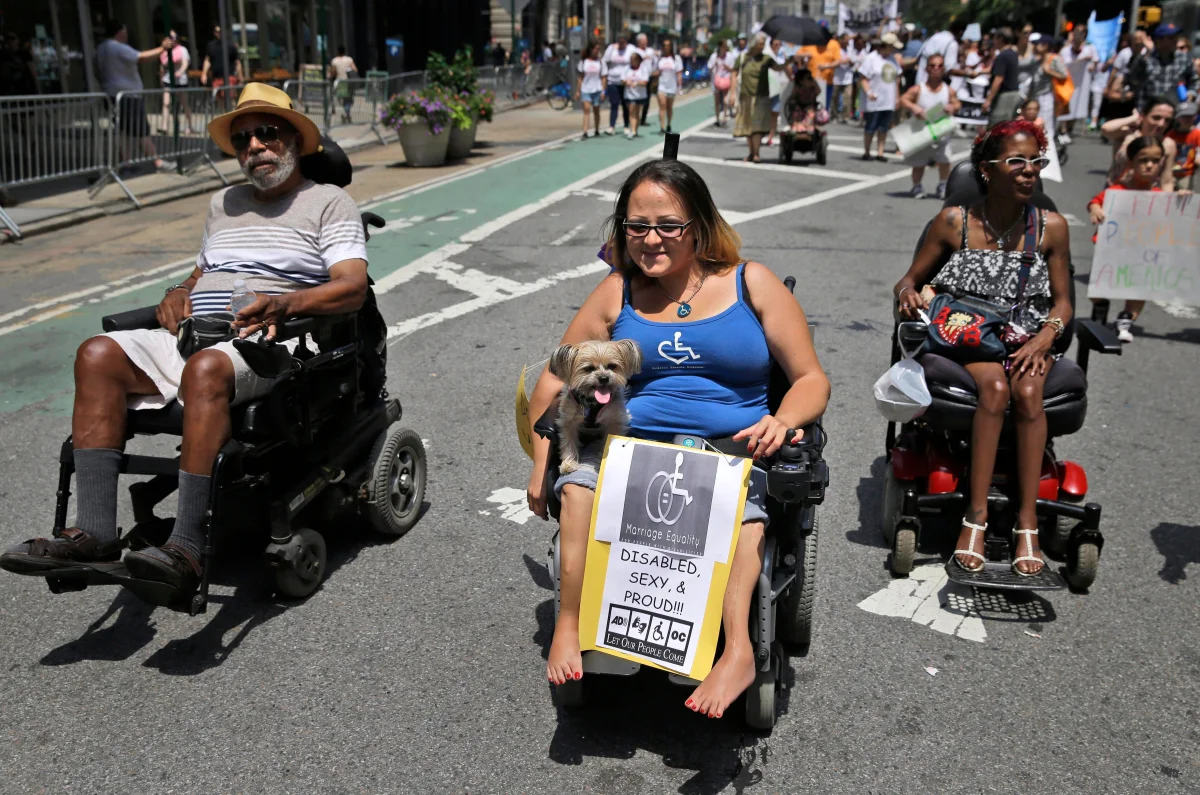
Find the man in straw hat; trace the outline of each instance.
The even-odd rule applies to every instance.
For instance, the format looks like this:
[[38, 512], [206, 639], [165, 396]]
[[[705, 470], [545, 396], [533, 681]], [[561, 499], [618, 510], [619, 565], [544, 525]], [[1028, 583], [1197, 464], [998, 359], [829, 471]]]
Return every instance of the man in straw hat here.
[[230, 341], [188, 347], [187, 318], [228, 312], [235, 282], [242, 281], [257, 297], [236, 315], [230, 335], [274, 334], [276, 322], [291, 316], [347, 313], [359, 309], [367, 293], [367, 256], [360, 216], [353, 200], [340, 188], [315, 184], [301, 175], [297, 160], [319, 150], [319, 132], [314, 122], [295, 110], [284, 91], [253, 82], [243, 89], [235, 110], [214, 119], [207, 128], [213, 140], [225, 153], [236, 156], [249, 183], [226, 188], [212, 197], [195, 269], [186, 281], [168, 288], [156, 314], [162, 329], [112, 332], [83, 342], [76, 357], [73, 435], [78, 514], [75, 527], [12, 547], [0, 557], [1, 567], [18, 573], [46, 575], [72, 563], [116, 561], [122, 553], [116, 525], [116, 501], [127, 408], [154, 409], [178, 399], [184, 412], [176, 522], [168, 543], [125, 555], [125, 564], [134, 577], [162, 581], [186, 593], [198, 586], [211, 472], [218, 451], [231, 435], [230, 407], [265, 394], [274, 382], [256, 376]]

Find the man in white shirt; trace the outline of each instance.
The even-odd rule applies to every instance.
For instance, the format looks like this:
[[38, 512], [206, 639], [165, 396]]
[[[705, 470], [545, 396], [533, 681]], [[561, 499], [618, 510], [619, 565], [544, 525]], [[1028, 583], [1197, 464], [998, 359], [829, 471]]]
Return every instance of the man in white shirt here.
[[1070, 143], [1070, 135], [1074, 130], [1075, 119], [1088, 119], [1088, 107], [1091, 91], [1091, 80], [1099, 62], [1099, 56], [1094, 46], [1086, 41], [1087, 31], [1087, 24], [1080, 24], [1072, 31], [1070, 43], [1061, 50], [1060, 54], [1074, 83], [1075, 89], [1070, 101], [1067, 113], [1060, 117], [1060, 127], [1066, 139], [1065, 143]]
[[858, 70], [862, 89], [866, 97], [864, 109], [864, 150], [862, 161], [871, 160], [870, 150], [872, 137], [877, 134], [877, 153], [874, 159], [885, 163], [884, 147], [898, 99], [901, 69], [895, 55], [900, 40], [894, 33], [884, 33], [878, 48], [864, 57]]
[[841, 50], [841, 59], [834, 71], [833, 86], [834, 103], [830, 111], [836, 111], [836, 121], [843, 123], [848, 122], [852, 113], [854, 92], [854, 75], [859, 54], [855, 47], [849, 32], [841, 34], [839, 38], [839, 43]]
[[[956, 20], [951, 23], [948, 30], [939, 31], [928, 38], [920, 49], [916, 85], [923, 85], [928, 81], [927, 64], [928, 58], [934, 55], [943, 55], [946, 76], [959, 67], [959, 48], [958, 39], [962, 34], [965, 28], [965, 22]], [[957, 87], [951, 80], [951, 86], [955, 91]]]
[[[107, 38], [97, 47], [95, 57], [102, 88], [115, 101], [122, 92], [141, 92], [144, 88], [138, 67], [141, 62], [156, 59], [169, 47], [174, 46], [168, 37], [158, 47], [140, 52], [128, 44], [128, 32], [124, 23], [112, 19], [107, 27]], [[131, 93], [120, 97], [117, 107], [120, 151], [122, 161], [132, 160], [133, 155], [129, 148], [130, 139], [139, 140], [145, 157], [153, 159], [154, 167], [161, 171], [174, 170], [175, 164], [159, 159], [152, 139], [143, 98], [140, 93]]]
[[[646, 62], [651, 79], [647, 88], [649, 96], [657, 95], [658, 81], [657, 75], [659, 54], [649, 43], [647, 34], [640, 33], [635, 38], [636, 46], [641, 54], [644, 62]], [[640, 120], [640, 124], [644, 126], [647, 122], [649, 103], [642, 104], [642, 112]]]

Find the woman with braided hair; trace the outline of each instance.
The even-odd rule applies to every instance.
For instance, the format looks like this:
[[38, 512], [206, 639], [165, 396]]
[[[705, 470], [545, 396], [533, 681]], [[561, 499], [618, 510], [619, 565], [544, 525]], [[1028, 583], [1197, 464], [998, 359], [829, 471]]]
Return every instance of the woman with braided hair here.
[[[1069, 295], [1069, 235], [1066, 221], [1057, 213], [1038, 210], [1030, 201], [1041, 169], [1048, 165], [1046, 133], [1032, 122], [1020, 118], [999, 124], [976, 137], [970, 157], [983, 200], [974, 205], [946, 208], [937, 215], [909, 270], [894, 288], [902, 315], [912, 318], [927, 307], [934, 293], [949, 293], [957, 297], [971, 296], [1012, 310], [1012, 321], [1029, 335], [1022, 344], [1011, 346], [1004, 361], [979, 361], [963, 365], [976, 382], [978, 396], [972, 431], [969, 500], [954, 559], [966, 571], [982, 570], [989, 491], [1006, 410], [1012, 401], [1016, 423], [1018, 477], [1020, 500], [1017, 515], [1015, 573], [1026, 577], [1039, 573], [1044, 565], [1037, 544], [1036, 498], [1047, 435], [1047, 421], [1042, 407], [1045, 379], [1054, 362], [1052, 347], [1073, 315]], [[1024, 288], [1018, 287], [1023, 258], [1029, 266]]]

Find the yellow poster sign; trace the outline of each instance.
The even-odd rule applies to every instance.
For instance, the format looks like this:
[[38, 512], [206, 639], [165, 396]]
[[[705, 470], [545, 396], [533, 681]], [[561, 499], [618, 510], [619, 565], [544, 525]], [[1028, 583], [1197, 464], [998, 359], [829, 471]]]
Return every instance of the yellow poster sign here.
[[526, 376], [528, 368], [523, 367], [518, 381], [515, 404], [515, 420], [518, 437], [522, 448], [530, 459], [534, 459], [533, 435], [532, 422], [530, 416], [530, 402], [526, 390]]
[[681, 446], [620, 437], [609, 437], [602, 460], [590, 527], [580, 613], [581, 650], [595, 650], [702, 681], [712, 668], [721, 623], [723, 599], [740, 530], [750, 475], [750, 460]]

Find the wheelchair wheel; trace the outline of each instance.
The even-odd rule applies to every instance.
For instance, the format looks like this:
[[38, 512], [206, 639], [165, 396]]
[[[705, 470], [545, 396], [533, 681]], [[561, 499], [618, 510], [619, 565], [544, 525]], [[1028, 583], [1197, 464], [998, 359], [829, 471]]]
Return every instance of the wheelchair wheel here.
[[301, 546], [301, 553], [293, 565], [281, 565], [275, 569], [276, 588], [279, 594], [292, 599], [300, 599], [308, 597], [318, 588], [324, 577], [326, 566], [326, 544], [321, 534], [309, 528], [299, 528], [293, 531], [294, 538], [298, 540]]
[[413, 430], [394, 425], [377, 438], [371, 453], [371, 475], [367, 484], [368, 496], [365, 506], [365, 512], [373, 528], [382, 534], [395, 537], [402, 536], [412, 528], [419, 517], [426, 484], [426, 455], [420, 436]]
[[803, 649], [811, 643], [813, 615], [815, 602], [817, 550], [819, 523], [819, 513], [814, 513], [813, 530], [798, 541], [797, 547], [796, 578], [782, 604], [782, 609], [778, 614], [777, 634], [788, 644]]
[[911, 573], [917, 546], [916, 532], [913, 528], [905, 526], [897, 529], [893, 541], [890, 562], [891, 571], [898, 576], [906, 576]]
[[896, 478], [890, 462], [885, 465], [884, 486], [881, 515], [881, 527], [884, 540], [889, 546], [894, 542], [896, 518], [901, 508], [905, 493], [913, 485], [913, 481]]
[[752, 729], [769, 730], [774, 727], [776, 720], [776, 694], [781, 666], [778, 657], [772, 653], [772, 662], [769, 670], [757, 672], [755, 680], [747, 690], [745, 695], [746, 709], [746, 722]]
[[1078, 591], [1087, 591], [1094, 582], [1098, 569], [1099, 547], [1095, 542], [1085, 541], [1068, 550], [1066, 573], [1066, 578], [1072, 589]]
[[823, 134], [822, 136], [816, 150], [816, 163], [821, 166], [825, 166], [827, 163], [827, 139]]

